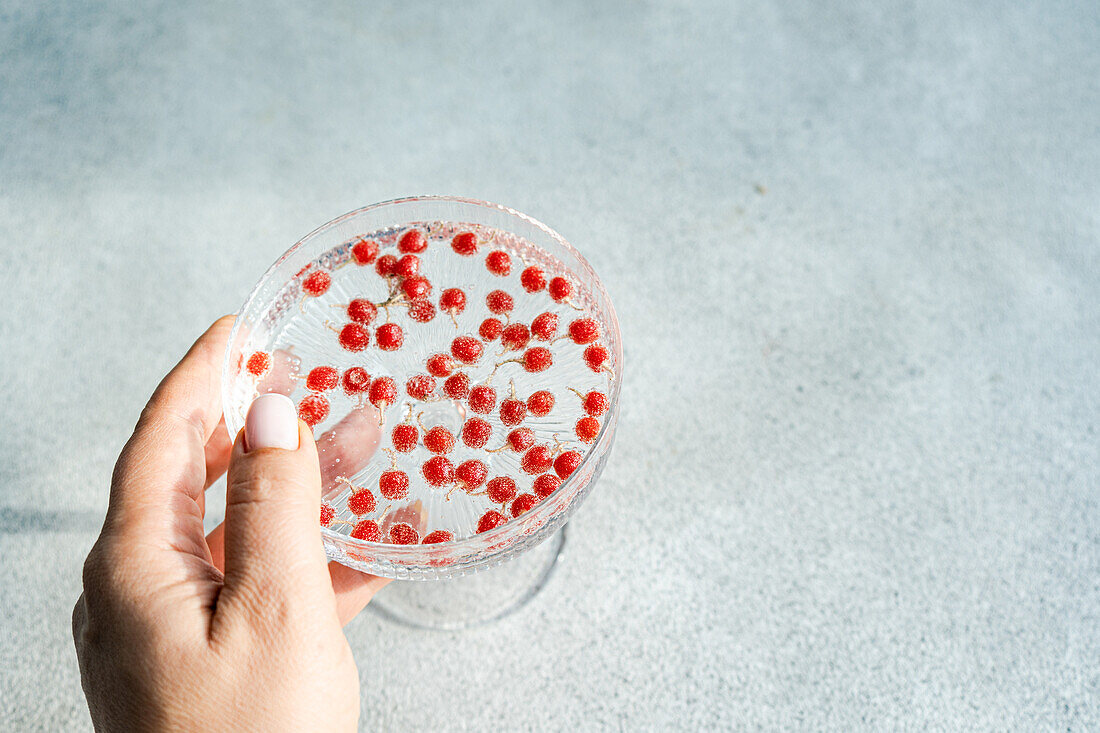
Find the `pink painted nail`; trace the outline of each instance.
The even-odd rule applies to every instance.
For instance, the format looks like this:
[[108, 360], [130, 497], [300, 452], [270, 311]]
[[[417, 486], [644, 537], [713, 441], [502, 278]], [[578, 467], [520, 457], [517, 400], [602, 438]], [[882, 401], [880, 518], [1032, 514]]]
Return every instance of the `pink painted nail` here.
[[296, 450], [299, 446], [298, 418], [294, 404], [287, 396], [275, 393], [267, 393], [259, 396], [253, 401], [248, 411], [245, 422], [245, 443], [246, 451], [261, 448], [275, 448], [287, 450]]

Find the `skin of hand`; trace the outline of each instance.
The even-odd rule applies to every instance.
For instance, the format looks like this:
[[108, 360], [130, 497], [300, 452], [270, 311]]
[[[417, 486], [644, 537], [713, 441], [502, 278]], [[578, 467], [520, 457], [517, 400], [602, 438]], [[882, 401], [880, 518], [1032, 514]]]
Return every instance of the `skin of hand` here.
[[[84, 691], [96, 730], [355, 730], [359, 714], [359, 675], [342, 628], [387, 581], [326, 561], [318, 523], [323, 474], [312, 432], [294, 413], [292, 403], [250, 409], [245, 428], [231, 443], [221, 416], [220, 362], [234, 318], [226, 316], [212, 325], [156, 389], [115, 467], [104, 526], [83, 567], [84, 591], [73, 611], [73, 632]], [[204, 538], [204, 491], [228, 468], [226, 522]]]

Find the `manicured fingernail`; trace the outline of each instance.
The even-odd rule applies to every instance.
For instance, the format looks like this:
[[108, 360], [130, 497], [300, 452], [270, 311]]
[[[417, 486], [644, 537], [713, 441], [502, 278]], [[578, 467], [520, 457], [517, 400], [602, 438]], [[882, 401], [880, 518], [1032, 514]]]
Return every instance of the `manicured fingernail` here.
[[267, 393], [259, 396], [252, 402], [245, 420], [245, 451], [262, 448], [275, 448], [287, 450], [296, 450], [299, 446], [298, 418], [294, 404], [289, 398], [281, 394]]

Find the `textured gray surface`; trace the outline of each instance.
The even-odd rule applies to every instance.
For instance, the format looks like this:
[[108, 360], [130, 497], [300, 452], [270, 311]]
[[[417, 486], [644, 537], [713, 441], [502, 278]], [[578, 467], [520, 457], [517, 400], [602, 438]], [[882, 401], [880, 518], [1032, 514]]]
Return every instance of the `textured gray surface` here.
[[359, 205], [408, 193], [449, 192], [503, 202], [545, 220], [587, 253], [618, 305], [629, 360], [616, 453], [603, 481], [572, 524], [570, 552], [548, 589], [514, 617], [462, 635], [413, 633], [365, 613], [347, 629], [363, 673], [363, 722], [389, 729], [633, 729], [749, 727], [1097, 729], [1100, 725], [1100, 247], [1100, 10], [1095, 3], [863, 3], [751, 2], [710, 4], [549, 3], [514, 16], [515, 6], [288, 4], [278, 10], [68, 7], [18, 1], [0, 7], [0, 385], [6, 432], [0, 446], [0, 729], [51, 731], [88, 728], [67, 627], [81, 560], [99, 528], [112, 462], [153, 385], [211, 319], [235, 308], [271, 259], [312, 227]]

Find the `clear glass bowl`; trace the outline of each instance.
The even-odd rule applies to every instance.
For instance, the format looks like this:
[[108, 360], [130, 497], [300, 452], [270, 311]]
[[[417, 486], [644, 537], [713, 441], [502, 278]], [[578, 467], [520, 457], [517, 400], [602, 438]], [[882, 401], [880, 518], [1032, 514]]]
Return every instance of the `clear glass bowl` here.
[[[589, 263], [557, 233], [536, 220], [504, 206], [475, 200], [443, 196], [419, 196], [379, 203], [348, 213], [314, 230], [282, 255], [261, 278], [240, 310], [227, 349], [223, 370], [223, 401], [227, 426], [233, 435], [242, 427], [249, 400], [242, 399], [242, 377], [238, 367], [252, 345], [264, 342], [265, 336], [276, 324], [272, 316], [273, 304], [282, 304], [282, 313], [293, 307], [299, 297], [298, 276], [304, 268], [344, 245], [344, 254], [357, 236], [419, 222], [457, 222], [486, 226], [509, 232], [540, 248], [523, 253], [533, 261], [545, 260], [547, 254], [556, 260], [555, 269], [563, 266], [576, 287], [573, 302], [589, 312], [605, 326], [601, 341], [608, 349], [612, 377], [609, 389], [609, 407], [599, 433], [579, 467], [554, 492], [525, 513], [490, 531], [449, 542], [430, 545], [400, 545], [362, 541], [324, 527], [320, 528], [328, 558], [364, 572], [397, 579], [437, 579], [460, 576], [501, 563], [536, 546], [561, 528], [592, 488], [608, 460], [617, 422], [623, 358], [619, 326], [610, 298]], [[323, 440], [317, 441], [323, 465], [332, 446]]]

